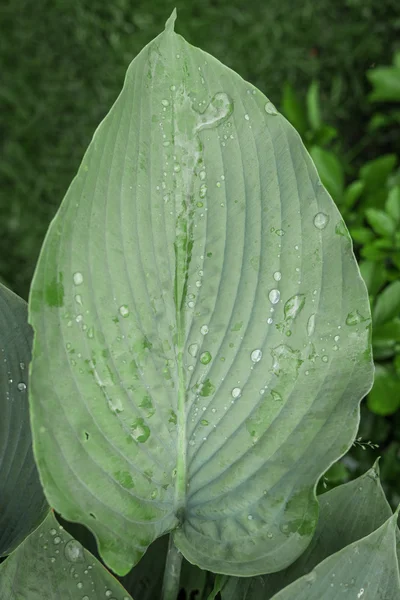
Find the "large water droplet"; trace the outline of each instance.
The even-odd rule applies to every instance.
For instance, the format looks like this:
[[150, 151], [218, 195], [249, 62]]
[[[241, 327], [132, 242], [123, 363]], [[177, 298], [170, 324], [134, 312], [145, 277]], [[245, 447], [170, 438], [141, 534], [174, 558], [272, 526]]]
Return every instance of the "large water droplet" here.
[[252, 361], [255, 363], [259, 362], [261, 359], [263, 354], [261, 350], [260, 349], [256, 349], [252, 351], [250, 356]]
[[83, 277], [82, 273], [78, 272], [77, 272], [73, 274], [73, 280], [75, 285], [77, 286], [82, 284], [83, 282]]
[[284, 306], [284, 313], [285, 319], [293, 319], [297, 317], [297, 316], [303, 308], [305, 303], [305, 294], [296, 294], [287, 301]]
[[315, 215], [313, 222], [315, 227], [321, 230], [325, 228], [327, 225], [329, 220], [329, 216], [322, 212], [320, 212]]
[[362, 322], [366, 321], [366, 319], [360, 314], [358, 310], [357, 310], [350, 312], [347, 316], [346, 321], [346, 325], [350, 326], [354, 326]]
[[232, 114], [234, 106], [230, 97], [225, 92], [220, 92], [215, 94], [203, 113], [199, 115], [197, 124], [195, 129], [198, 131], [205, 129], [216, 127], [226, 120]]
[[283, 373], [286, 375], [297, 374], [299, 368], [303, 362], [300, 358], [300, 353], [298, 350], [294, 350], [285, 344], [281, 344], [270, 351], [273, 359], [272, 372], [278, 376], [279, 376]]
[[196, 343], [189, 345], [188, 350], [189, 354], [193, 357], [196, 357], [198, 350], [199, 349], [198, 344], [194, 344]]
[[269, 293], [269, 299], [272, 304], [276, 304], [279, 302], [280, 298], [280, 293], [278, 289], [272, 289]]
[[312, 336], [315, 330], [315, 315], [314, 313], [310, 315], [310, 316], [307, 323], [307, 332], [308, 336]]
[[278, 114], [278, 112], [276, 108], [271, 101], [268, 101], [265, 105], [265, 111], [269, 114], [274, 116]]
[[275, 271], [277, 272], [274, 272], [273, 276], [276, 282], [280, 281], [282, 276], [280, 271]]
[[203, 184], [200, 186], [199, 193], [200, 198], [205, 198], [207, 191], [207, 185], [205, 184]]
[[67, 542], [64, 548], [64, 553], [65, 557], [69, 562], [78, 563], [84, 562], [84, 557], [82, 545], [77, 541], [73, 539]]
[[205, 365], [211, 362], [212, 357], [210, 353], [211, 352], [205, 351], [200, 356], [200, 362]]
[[150, 436], [150, 430], [148, 426], [144, 422], [144, 418], [137, 418], [133, 423], [131, 429], [131, 435], [134, 440], [140, 443], [145, 443]]
[[20, 392], [26, 391], [27, 387], [25, 383], [23, 382], [19, 382], [21, 383], [18, 383], [17, 387], [19, 391], [22, 391]]
[[209, 330], [209, 329], [207, 325], [203, 325], [200, 329], [200, 332], [203, 336], [204, 335], [208, 334]]
[[127, 305], [122, 305], [121, 307], [120, 305], [119, 311], [120, 315], [125, 318], [129, 316], [129, 309]]
[[241, 393], [241, 388], [237, 387], [234, 387], [231, 393], [232, 397], [236, 399], [240, 397]]

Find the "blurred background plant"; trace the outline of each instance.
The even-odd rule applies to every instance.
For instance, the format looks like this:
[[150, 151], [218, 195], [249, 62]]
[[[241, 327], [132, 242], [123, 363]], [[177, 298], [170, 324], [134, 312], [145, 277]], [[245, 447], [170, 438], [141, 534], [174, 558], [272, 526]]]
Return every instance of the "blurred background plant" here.
[[320, 485], [320, 492], [361, 474], [382, 454], [381, 471], [385, 490], [394, 507], [400, 502], [400, 80], [400, 4], [398, 0], [302, 0], [271, 0], [261, 5], [234, 0], [152, 0], [113, 0], [107, 3], [102, 0], [13, 0], [0, 5], [0, 148], [0, 280], [26, 299], [43, 237], [75, 173], [92, 134], [119, 93], [128, 64], [144, 45], [160, 32], [174, 5], [178, 11], [177, 32], [223, 61], [264, 92], [299, 131], [318, 168], [322, 180], [339, 207], [354, 240], [354, 248], [370, 294], [373, 313], [373, 345], [377, 379], [372, 391], [363, 403], [359, 436], [350, 453], [330, 469]]

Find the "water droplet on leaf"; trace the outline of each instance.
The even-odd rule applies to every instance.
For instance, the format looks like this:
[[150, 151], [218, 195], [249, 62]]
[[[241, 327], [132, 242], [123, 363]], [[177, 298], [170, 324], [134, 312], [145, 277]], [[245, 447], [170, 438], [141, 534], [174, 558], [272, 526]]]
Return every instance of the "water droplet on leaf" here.
[[261, 360], [262, 356], [262, 352], [260, 349], [256, 349], [252, 351], [250, 356], [252, 361], [255, 363], [259, 362]]
[[269, 299], [272, 304], [276, 304], [279, 302], [280, 298], [280, 294], [279, 290], [275, 289], [272, 289], [269, 293]]
[[329, 221], [329, 216], [322, 212], [320, 212], [315, 215], [313, 222], [315, 227], [321, 230], [325, 228], [327, 225]]

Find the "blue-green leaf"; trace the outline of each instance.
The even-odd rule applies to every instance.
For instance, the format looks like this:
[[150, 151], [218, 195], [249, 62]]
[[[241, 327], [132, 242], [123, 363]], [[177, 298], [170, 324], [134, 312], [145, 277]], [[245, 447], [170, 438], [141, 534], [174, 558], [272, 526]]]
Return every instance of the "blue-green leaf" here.
[[27, 303], [0, 284], [0, 464], [0, 557], [9, 554], [44, 518], [48, 509], [33, 457], [28, 405], [29, 381], [29, 365], [31, 357], [32, 330], [27, 321]]

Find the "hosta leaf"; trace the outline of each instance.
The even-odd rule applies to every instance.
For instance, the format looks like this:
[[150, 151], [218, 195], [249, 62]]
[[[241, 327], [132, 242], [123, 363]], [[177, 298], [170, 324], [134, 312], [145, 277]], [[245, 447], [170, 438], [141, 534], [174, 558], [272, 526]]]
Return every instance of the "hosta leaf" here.
[[0, 459], [0, 556], [6, 555], [16, 547], [44, 517], [48, 507], [42, 489], [33, 456], [29, 416], [28, 393], [28, 369], [31, 356], [32, 330], [27, 321], [27, 303], [0, 284]]
[[346, 596], [363, 600], [375, 599], [396, 600], [400, 597], [400, 586], [399, 569], [396, 548], [396, 525], [398, 514], [391, 517], [376, 531], [329, 557], [313, 570], [273, 596], [273, 600], [322, 600], [334, 600]]
[[191, 46], [173, 31], [174, 14], [163, 32], [140, 53], [130, 66], [121, 95], [97, 131], [46, 238], [35, 275], [30, 300], [30, 318], [36, 332], [32, 370], [33, 393], [31, 405], [36, 457], [49, 501], [67, 519], [81, 521], [95, 533], [102, 558], [118, 574], [125, 574], [154, 539], [173, 529], [175, 544], [188, 560], [204, 569], [235, 575], [251, 575], [279, 570], [294, 561], [309, 543], [317, 520], [316, 480], [350, 446], [358, 427], [360, 399], [371, 386], [370, 317], [367, 293], [354, 258], [348, 233], [297, 133], [262, 94], [208, 54]]
[[133, 600], [117, 580], [110, 574], [98, 560], [60, 526], [51, 511], [43, 522], [0, 566], [0, 596], [2, 600], [18, 600], [22, 599], [37, 600], [98, 600], [102, 598], [109, 600]]
[[222, 593], [222, 600], [268, 600], [276, 593], [291, 583], [309, 572], [326, 558], [344, 548], [350, 544], [372, 533], [388, 519], [392, 514], [379, 480], [377, 464], [372, 469], [357, 479], [333, 489], [319, 497], [320, 513], [317, 528], [311, 543], [303, 554], [292, 565], [280, 572], [254, 578], [230, 578]]

